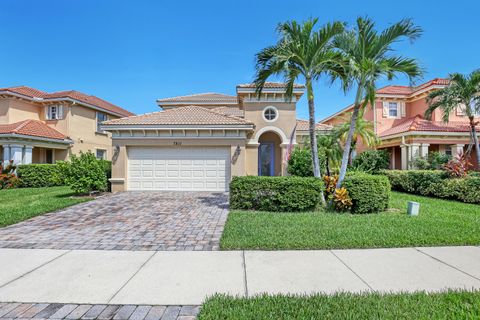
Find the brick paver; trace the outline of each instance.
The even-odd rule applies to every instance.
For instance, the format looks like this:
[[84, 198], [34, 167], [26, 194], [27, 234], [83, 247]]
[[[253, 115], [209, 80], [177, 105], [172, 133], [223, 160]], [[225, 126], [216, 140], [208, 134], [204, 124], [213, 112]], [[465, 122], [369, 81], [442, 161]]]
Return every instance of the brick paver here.
[[[86, 305], [64, 304], [41, 304], [19, 303], [0, 303], [0, 320], [15, 319], [106, 319], [143, 320], [190, 320], [195, 319], [200, 310], [200, 306], [159, 306], [137, 305]], [[1, 314], [1, 310], [11, 310], [6, 314]], [[18, 312], [21, 310], [31, 312]], [[11, 311], [17, 310], [16, 313]]]
[[119, 250], [218, 250], [219, 242], [228, 213], [228, 195], [223, 193], [193, 192], [124, 192], [109, 195], [56, 212], [47, 214], [7, 227], [0, 229], [0, 248], [29, 248]]

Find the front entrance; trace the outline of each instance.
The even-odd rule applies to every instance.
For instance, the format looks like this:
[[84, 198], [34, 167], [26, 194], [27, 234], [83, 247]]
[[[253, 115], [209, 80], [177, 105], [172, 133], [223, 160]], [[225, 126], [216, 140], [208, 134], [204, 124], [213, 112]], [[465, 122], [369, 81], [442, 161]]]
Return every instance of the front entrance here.
[[258, 159], [259, 163], [258, 164], [258, 176], [274, 176], [275, 161], [275, 157], [274, 146], [273, 142], [263, 142], [265, 143], [260, 143], [258, 151], [259, 152]]

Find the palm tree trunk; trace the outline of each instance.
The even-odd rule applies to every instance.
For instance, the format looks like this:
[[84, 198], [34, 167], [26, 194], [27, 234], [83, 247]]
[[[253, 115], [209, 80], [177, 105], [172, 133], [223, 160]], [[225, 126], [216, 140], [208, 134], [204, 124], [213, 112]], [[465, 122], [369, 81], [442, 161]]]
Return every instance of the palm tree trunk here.
[[[315, 118], [314, 97], [313, 90], [312, 86], [311, 79], [307, 78], [306, 81], [308, 101], [309, 115], [309, 127], [310, 141], [312, 157], [313, 169], [314, 177], [321, 178], [321, 175], [318, 154], [318, 150], [316, 133], [315, 126]], [[321, 200], [322, 206], [326, 206], [325, 198], [323, 192], [321, 192]]]
[[363, 84], [359, 83], [355, 100], [353, 113], [352, 113], [350, 126], [345, 144], [345, 148], [343, 152], [342, 161], [338, 181], [336, 187], [337, 189], [340, 188], [346, 175], [347, 167], [349, 160], [350, 153], [353, 136], [355, 129], [356, 122], [359, 112], [362, 95], [363, 90], [362, 88]]
[[473, 142], [475, 146], [476, 155], [477, 159], [477, 167], [479, 171], [480, 169], [480, 148], [478, 138], [476, 132], [476, 124], [473, 117], [469, 117], [471, 129], [471, 131]]

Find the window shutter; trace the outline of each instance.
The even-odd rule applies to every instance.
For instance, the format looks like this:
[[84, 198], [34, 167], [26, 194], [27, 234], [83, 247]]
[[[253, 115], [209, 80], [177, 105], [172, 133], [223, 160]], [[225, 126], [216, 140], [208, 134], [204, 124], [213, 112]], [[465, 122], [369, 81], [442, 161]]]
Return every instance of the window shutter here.
[[464, 107], [463, 105], [459, 105], [458, 107], [457, 105], [456, 112], [457, 116], [464, 116], [465, 114], [463, 106]]
[[58, 115], [57, 118], [59, 119], [63, 119], [63, 105], [58, 105], [57, 107], [57, 111]]
[[388, 116], [389, 112], [389, 103], [387, 101], [383, 101], [383, 110], [382, 114], [385, 119]]
[[406, 115], [406, 106], [405, 102], [401, 101], [403, 102], [400, 102], [400, 107], [401, 117], [405, 117]]
[[51, 107], [47, 106], [45, 108], [45, 119], [48, 120], [50, 119], [49, 110], [50, 112], [50, 108]]

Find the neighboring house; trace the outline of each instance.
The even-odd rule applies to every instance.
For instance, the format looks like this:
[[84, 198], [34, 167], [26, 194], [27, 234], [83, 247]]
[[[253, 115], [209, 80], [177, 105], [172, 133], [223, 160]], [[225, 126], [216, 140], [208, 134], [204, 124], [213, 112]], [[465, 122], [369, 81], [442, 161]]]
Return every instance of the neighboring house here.
[[[111, 181], [113, 191], [134, 190], [191, 190], [226, 191], [232, 176], [257, 175], [271, 176], [285, 174], [285, 157], [288, 146], [304, 139], [308, 134], [308, 123], [304, 120], [296, 120], [296, 103], [304, 93], [304, 86], [295, 84], [292, 100], [287, 103], [285, 99], [285, 85], [281, 83], [266, 83], [260, 98], [255, 93], [255, 87], [251, 84], [237, 85], [237, 96], [214, 93], [199, 94], [156, 100], [162, 111], [104, 122], [103, 129], [112, 133], [114, 156]], [[330, 126], [318, 125], [318, 130], [329, 130]], [[295, 126], [296, 132], [291, 141]]]
[[101, 130], [100, 125], [101, 121], [134, 115], [129, 112], [102, 99], [75, 91], [65, 91], [50, 93], [24, 86], [18, 87], [0, 88], [0, 154], [4, 163], [13, 160], [15, 164], [46, 163], [53, 163], [58, 160], [67, 160], [71, 154], [76, 154], [82, 151], [93, 151], [98, 158], [107, 159], [111, 158], [112, 150], [111, 134]]
[[[412, 169], [415, 157], [425, 157], [430, 152], [436, 151], [454, 156], [466, 150], [470, 142], [470, 128], [468, 119], [463, 113], [460, 107], [451, 115], [448, 123], [442, 122], [442, 112], [439, 108], [433, 113], [431, 121], [424, 119], [424, 114], [428, 107], [426, 97], [431, 92], [448, 85], [448, 80], [437, 78], [415, 87], [391, 85], [377, 90], [375, 108], [367, 106], [364, 113], [364, 118], [373, 122], [375, 131], [382, 142], [377, 149], [386, 149], [390, 152], [391, 158], [390, 164], [392, 169]], [[346, 108], [323, 120], [319, 123], [333, 126], [348, 120], [354, 105], [350, 105]], [[475, 149], [471, 151], [472, 163], [476, 163]], [[359, 151], [364, 149], [360, 144]]]

